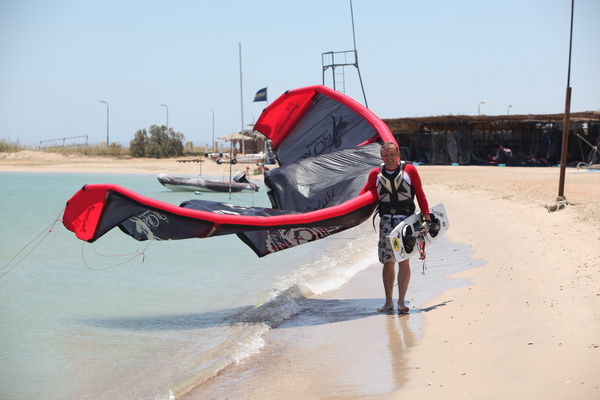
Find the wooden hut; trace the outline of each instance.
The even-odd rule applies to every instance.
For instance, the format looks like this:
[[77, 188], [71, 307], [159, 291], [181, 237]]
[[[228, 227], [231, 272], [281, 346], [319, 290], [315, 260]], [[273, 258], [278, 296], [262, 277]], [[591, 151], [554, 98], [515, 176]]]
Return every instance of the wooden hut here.
[[[415, 162], [433, 164], [495, 164], [518, 165], [556, 165], [560, 159], [564, 114], [546, 114], [544, 115], [523, 115], [479, 116], [456, 115], [389, 119], [383, 119], [396, 138], [406, 159]], [[600, 146], [600, 112], [579, 112], [570, 114], [568, 163], [573, 164], [580, 162], [589, 163], [598, 153], [593, 150], [593, 146]]]

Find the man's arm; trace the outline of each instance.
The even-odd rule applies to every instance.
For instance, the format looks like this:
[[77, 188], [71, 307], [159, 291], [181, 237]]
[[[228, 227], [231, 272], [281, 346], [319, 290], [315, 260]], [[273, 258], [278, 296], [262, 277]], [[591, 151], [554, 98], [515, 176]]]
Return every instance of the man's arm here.
[[406, 164], [405, 171], [410, 177], [417, 201], [422, 214], [426, 220], [430, 220], [429, 212], [429, 208], [427, 199], [423, 189], [421, 180], [417, 170], [412, 164]]

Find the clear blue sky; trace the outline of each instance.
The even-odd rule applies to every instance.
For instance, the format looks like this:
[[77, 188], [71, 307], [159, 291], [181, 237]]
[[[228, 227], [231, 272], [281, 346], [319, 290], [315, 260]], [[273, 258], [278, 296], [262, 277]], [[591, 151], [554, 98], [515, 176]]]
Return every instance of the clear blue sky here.
[[[352, 26], [349, 0], [257, 0], [253, 1], [113, 0], [93, 1], [69, 0], [0, 0], [0, 138], [35, 145], [41, 140], [86, 135], [93, 144], [106, 140], [106, 106], [101, 100], [110, 103], [110, 141], [128, 143], [138, 129], [167, 124], [165, 103], [169, 108], [169, 125], [198, 146], [211, 142], [213, 109], [215, 118], [215, 137], [241, 130], [239, 57], [238, 44], [242, 45], [244, 125], [255, 122], [266, 103], [252, 103], [256, 91], [267, 86], [269, 103], [287, 89], [322, 83], [322, 52], [353, 50]], [[459, 0], [455, 1], [353, 0], [356, 46], [369, 107], [381, 118], [477, 113], [481, 100], [481, 114], [504, 115], [511, 104], [510, 114], [560, 113], [565, 109], [571, 0]], [[600, 110], [600, 0], [576, 0], [571, 81], [573, 92], [571, 112]], [[348, 68], [345, 73], [346, 93], [357, 100], [363, 101], [355, 68]], [[329, 73], [325, 84], [332, 86]]]

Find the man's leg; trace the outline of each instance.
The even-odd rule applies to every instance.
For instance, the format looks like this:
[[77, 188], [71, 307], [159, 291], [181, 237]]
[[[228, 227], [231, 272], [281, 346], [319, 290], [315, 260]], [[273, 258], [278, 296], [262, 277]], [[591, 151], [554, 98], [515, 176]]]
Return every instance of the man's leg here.
[[411, 275], [409, 261], [408, 259], [398, 263], [399, 267], [398, 274], [398, 287], [399, 291], [398, 308], [398, 312], [408, 312], [409, 310], [405, 303], [405, 298], [409, 284]]
[[391, 261], [383, 264], [382, 275], [385, 294], [386, 300], [384, 306], [378, 309], [378, 311], [383, 312], [391, 310], [394, 306], [393, 299], [393, 288], [395, 280], [395, 261]]

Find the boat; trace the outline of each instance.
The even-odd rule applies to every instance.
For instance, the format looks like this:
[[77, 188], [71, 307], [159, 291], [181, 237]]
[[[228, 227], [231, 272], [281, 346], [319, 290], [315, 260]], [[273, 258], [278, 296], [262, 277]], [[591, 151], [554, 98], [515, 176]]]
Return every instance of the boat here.
[[232, 159], [229, 153], [209, 153], [207, 157], [216, 162], [217, 164], [230, 163], [235, 165], [237, 163], [243, 163], [247, 164], [252, 163], [263, 163], [266, 161], [266, 157], [265, 153], [261, 153], [251, 154], [238, 154]]
[[205, 179], [197, 177], [179, 177], [166, 174], [159, 174], [157, 178], [160, 183], [168, 189], [174, 191], [193, 191], [216, 192], [231, 192], [235, 193], [240, 192], [255, 192], [259, 190], [259, 187], [255, 184], [247, 180], [245, 172], [240, 172], [233, 177], [231, 182]]

